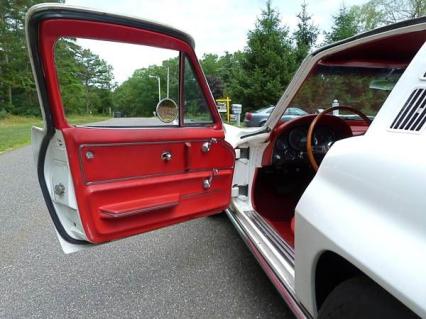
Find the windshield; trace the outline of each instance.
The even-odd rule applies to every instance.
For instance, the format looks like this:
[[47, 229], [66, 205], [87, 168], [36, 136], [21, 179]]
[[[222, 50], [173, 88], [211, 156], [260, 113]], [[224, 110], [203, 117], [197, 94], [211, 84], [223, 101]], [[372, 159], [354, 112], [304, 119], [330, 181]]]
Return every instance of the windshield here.
[[286, 115], [293, 115], [300, 116], [308, 114], [308, 113], [303, 110], [299, 108], [293, 107], [288, 107], [285, 112]]
[[[305, 81], [290, 104], [299, 106], [311, 114], [318, 113], [332, 106], [349, 106], [361, 111], [367, 115], [373, 117], [375, 116], [404, 70], [402, 69], [380, 68], [328, 66], [322, 65], [318, 65]], [[339, 115], [345, 117], [341, 111]]]

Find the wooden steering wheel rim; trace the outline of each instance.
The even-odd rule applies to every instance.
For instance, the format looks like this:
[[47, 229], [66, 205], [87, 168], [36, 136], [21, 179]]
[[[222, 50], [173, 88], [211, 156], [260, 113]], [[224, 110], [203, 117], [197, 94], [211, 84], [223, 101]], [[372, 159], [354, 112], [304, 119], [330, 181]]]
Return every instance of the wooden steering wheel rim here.
[[336, 107], [331, 107], [323, 111], [317, 115], [311, 123], [307, 135], [307, 155], [311, 166], [316, 173], [319, 167], [317, 162], [314, 156], [312, 144], [313, 138], [313, 133], [317, 123], [321, 120], [323, 116], [335, 110], [343, 110], [348, 111], [357, 115], [361, 117], [369, 125], [371, 121], [365, 114], [360, 111], [348, 106], [334, 106]]

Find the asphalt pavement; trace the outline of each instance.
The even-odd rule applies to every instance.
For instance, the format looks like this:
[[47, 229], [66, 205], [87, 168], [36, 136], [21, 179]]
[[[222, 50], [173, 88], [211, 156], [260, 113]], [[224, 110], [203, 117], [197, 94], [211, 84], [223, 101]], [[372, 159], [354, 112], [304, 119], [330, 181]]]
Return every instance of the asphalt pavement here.
[[294, 318], [283, 301], [233, 227], [224, 215], [196, 220], [69, 255], [63, 254], [58, 243], [38, 186], [30, 147], [26, 147], [0, 155], [0, 318]]

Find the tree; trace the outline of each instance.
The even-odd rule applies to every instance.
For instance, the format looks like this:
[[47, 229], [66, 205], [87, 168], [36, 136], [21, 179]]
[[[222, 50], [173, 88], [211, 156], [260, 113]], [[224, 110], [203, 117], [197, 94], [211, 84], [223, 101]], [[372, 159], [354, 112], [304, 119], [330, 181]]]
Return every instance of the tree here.
[[257, 21], [254, 30], [249, 31], [247, 47], [245, 48], [243, 58], [241, 62], [241, 72], [234, 75], [239, 84], [238, 88], [234, 86], [233, 91], [243, 105], [248, 110], [276, 103], [280, 96], [289, 82], [296, 67], [292, 50], [291, 41], [288, 34], [288, 29], [281, 25], [279, 12], [271, 7], [271, 3], [269, 0]]
[[222, 61], [217, 54], [204, 54], [201, 60], [200, 59], [200, 63], [206, 76], [219, 76], [220, 70], [222, 65]]
[[161, 83], [161, 97], [164, 98], [167, 94], [167, 85], [162, 85], [167, 83], [167, 68], [169, 71], [169, 97], [175, 101], [179, 102], [179, 61], [177, 57], [163, 61], [161, 65], [154, 65], [136, 70], [130, 78], [122, 83], [113, 93], [113, 99], [114, 109], [123, 113], [127, 116], [149, 117], [153, 116], [153, 112], [158, 102], [158, 88], [156, 79], [151, 78], [150, 76], [159, 76]]
[[223, 82], [224, 89], [223, 96], [231, 96], [235, 101], [239, 101], [243, 98], [238, 93], [242, 92], [241, 85], [238, 79], [242, 78], [242, 66], [245, 56], [244, 52], [238, 51], [232, 53], [227, 52], [222, 56], [220, 58], [220, 68], [219, 73], [220, 77]]
[[352, 6], [350, 10], [353, 15], [355, 16], [356, 22], [358, 26], [358, 31], [363, 32], [374, 29], [382, 25], [384, 18], [384, 14], [379, 8], [375, 0], [367, 2], [366, 4], [360, 6], [356, 5]]
[[77, 44], [76, 39], [72, 38], [62, 38], [57, 43], [55, 47], [55, 62], [60, 86], [63, 105], [67, 114], [98, 113], [107, 113], [112, 106], [112, 91], [115, 87], [113, 80], [112, 66], [109, 65], [97, 55], [92, 52], [88, 49], [83, 48]]
[[18, 1], [2, 0], [0, 3], [0, 109], [4, 109], [11, 113], [38, 114], [37, 100], [35, 92], [34, 82], [32, 77], [31, 70], [25, 46], [24, 25], [25, 14], [29, 7], [41, 1], [23, 0]]
[[223, 97], [224, 89], [224, 82], [223, 84], [221, 73], [223, 70], [222, 66], [223, 62], [219, 56], [215, 54], [204, 54], [202, 59], [200, 61], [201, 65], [206, 76], [206, 78], [212, 93], [215, 99]]
[[217, 99], [223, 97], [224, 90], [224, 86], [222, 81], [220, 77], [213, 75], [207, 75], [206, 78], [211, 91], [214, 98]]
[[331, 31], [325, 34], [325, 40], [326, 44], [327, 44], [342, 40], [355, 35], [359, 32], [359, 27], [357, 23], [357, 18], [353, 11], [349, 10], [344, 6], [342, 6], [339, 11], [339, 13], [335, 16], [333, 16], [333, 23]]
[[319, 33], [318, 27], [312, 23], [312, 16], [308, 13], [307, 9], [307, 5], [305, 1], [301, 4], [301, 11], [297, 14], [298, 20], [297, 28], [294, 34], [294, 38], [296, 46], [295, 52], [295, 56], [296, 62], [299, 65], [303, 60], [315, 44]]
[[367, 31], [382, 26], [398, 22], [398, 21], [420, 17], [426, 15], [426, 0], [371, 0], [363, 5], [354, 6], [350, 9], [354, 14], [360, 27], [360, 31]]
[[79, 75], [82, 67], [78, 62], [76, 58], [79, 54], [81, 47], [75, 43], [75, 39], [61, 39], [56, 43], [55, 54], [55, 60], [61, 92], [62, 102], [64, 106], [64, 109], [67, 114], [79, 114], [85, 111], [82, 104], [85, 98], [86, 92], [84, 85], [81, 80]]
[[85, 99], [86, 113], [88, 114], [92, 112], [93, 108], [102, 109], [102, 105], [99, 105], [100, 100], [97, 93], [101, 92], [110, 91], [112, 87], [113, 76], [112, 71], [112, 67], [109, 65], [97, 55], [92, 53], [89, 49], [81, 49], [77, 51], [76, 57], [78, 64], [79, 62], [80, 69], [77, 76], [83, 83], [85, 90]]
[[135, 71], [129, 79], [125, 81], [114, 91], [113, 96], [114, 110], [122, 112], [126, 116], [132, 117], [139, 116], [148, 117], [152, 116], [155, 109], [155, 105], [158, 103], [157, 82], [148, 77], [152, 74], [150, 68], [144, 68]]
[[[25, 14], [32, 5], [42, 2], [38, 0], [21, 0], [17, 1], [4, 0], [0, 1], [0, 110], [5, 110], [9, 113], [28, 115], [39, 115], [39, 109], [37, 95], [25, 44], [24, 25]], [[112, 75], [112, 67], [89, 50], [84, 50], [76, 43], [75, 39], [60, 39], [55, 48], [55, 59], [63, 102], [66, 113], [80, 113], [84, 111], [81, 106], [86, 100], [86, 108], [98, 112], [105, 112], [109, 101], [111, 105]], [[64, 2], [60, 0], [56, 2]]]

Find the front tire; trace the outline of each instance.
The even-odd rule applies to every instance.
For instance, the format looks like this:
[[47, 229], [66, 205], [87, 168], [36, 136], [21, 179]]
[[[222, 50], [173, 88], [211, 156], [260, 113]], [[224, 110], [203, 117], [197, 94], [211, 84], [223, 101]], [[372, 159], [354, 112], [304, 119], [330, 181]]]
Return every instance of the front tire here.
[[420, 318], [406, 307], [400, 303], [391, 295], [382, 288], [367, 278], [363, 277], [356, 277], [343, 282], [338, 285], [328, 296], [321, 307], [318, 317], [320, 319], [369, 319], [384, 318], [391, 319]]

